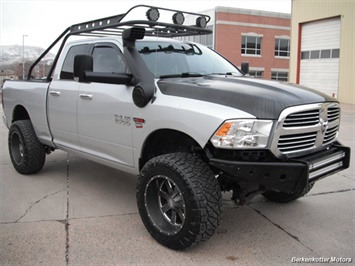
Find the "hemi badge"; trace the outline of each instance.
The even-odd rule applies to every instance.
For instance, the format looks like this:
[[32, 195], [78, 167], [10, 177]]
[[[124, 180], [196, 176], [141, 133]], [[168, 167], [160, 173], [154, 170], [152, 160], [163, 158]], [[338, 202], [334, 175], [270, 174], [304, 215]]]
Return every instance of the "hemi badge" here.
[[143, 124], [145, 123], [145, 120], [141, 118], [133, 118], [133, 120], [135, 123], [136, 128], [143, 128]]

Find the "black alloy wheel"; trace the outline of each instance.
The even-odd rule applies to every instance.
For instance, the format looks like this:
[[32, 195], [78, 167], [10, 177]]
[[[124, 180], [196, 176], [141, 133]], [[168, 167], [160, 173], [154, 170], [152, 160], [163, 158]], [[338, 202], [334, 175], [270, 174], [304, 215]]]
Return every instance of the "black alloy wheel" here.
[[222, 198], [219, 184], [213, 173], [206, 163], [197, 156], [192, 154], [184, 153], [173, 153], [159, 156], [152, 159], [146, 163], [142, 170], [137, 183], [137, 204], [141, 218], [146, 228], [153, 238], [166, 247], [177, 250], [184, 250], [210, 238], [214, 233], [219, 224], [221, 217]]

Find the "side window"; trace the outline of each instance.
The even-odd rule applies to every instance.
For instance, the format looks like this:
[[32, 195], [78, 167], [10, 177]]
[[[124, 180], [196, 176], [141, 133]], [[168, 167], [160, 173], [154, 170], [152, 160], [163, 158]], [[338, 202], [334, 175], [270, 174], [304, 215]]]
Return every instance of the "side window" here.
[[74, 57], [78, 54], [88, 54], [90, 45], [88, 44], [82, 44], [84, 45], [80, 45], [74, 46], [70, 48], [64, 61], [62, 69], [60, 75], [60, 79], [69, 80], [73, 80], [73, 73]]
[[93, 70], [94, 72], [117, 73], [129, 73], [128, 67], [122, 57], [122, 55], [118, 50], [108, 46], [102, 46], [98, 47], [95, 47], [93, 53], [93, 59], [94, 63]]

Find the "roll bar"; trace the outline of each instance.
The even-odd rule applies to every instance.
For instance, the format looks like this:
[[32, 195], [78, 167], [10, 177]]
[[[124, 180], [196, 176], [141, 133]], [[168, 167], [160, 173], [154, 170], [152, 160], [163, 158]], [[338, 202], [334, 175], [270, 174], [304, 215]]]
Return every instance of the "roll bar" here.
[[[210, 16], [203, 14], [188, 12], [165, 8], [145, 5], [137, 5], [128, 10], [126, 13], [94, 20], [75, 24], [65, 29], [61, 35], [47, 48], [31, 66], [27, 76], [27, 80], [31, 80], [31, 75], [34, 68], [60, 40], [63, 40], [47, 77], [47, 81], [49, 81], [54, 70], [55, 66], [67, 40], [71, 36], [88, 36], [93, 37], [116, 36], [122, 36], [122, 33], [127, 29], [133, 27], [141, 27], [145, 28], [145, 36], [168, 37], [179, 37], [211, 34], [212, 30], [204, 28], [210, 20]], [[138, 20], [126, 20], [126, 17], [139, 9], [145, 9], [146, 13], [145, 14], [146, 18]], [[160, 12], [168, 13], [172, 14], [172, 23], [170, 22], [159, 21], [160, 16]], [[195, 25], [184, 25], [186, 15], [191, 18], [195, 18]]]

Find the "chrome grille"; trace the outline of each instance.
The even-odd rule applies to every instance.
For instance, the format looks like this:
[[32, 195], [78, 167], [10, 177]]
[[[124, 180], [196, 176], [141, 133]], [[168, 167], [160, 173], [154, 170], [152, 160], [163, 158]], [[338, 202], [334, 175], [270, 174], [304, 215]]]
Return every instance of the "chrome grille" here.
[[280, 136], [278, 144], [278, 147], [281, 152], [286, 153], [300, 150], [304, 149], [308, 149], [314, 147], [316, 139], [317, 133], [318, 132], [311, 132], [309, 133], [302, 134], [288, 135]]
[[311, 126], [315, 125], [320, 122], [319, 121], [319, 110], [307, 110], [309, 111], [300, 112], [288, 115], [285, 120], [283, 124], [284, 129], [285, 128], [293, 127], [306, 126]]
[[332, 122], [340, 118], [340, 108], [338, 107], [332, 107], [328, 108], [328, 112], [327, 119], [328, 117], [328, 122]]
[[324, 137], [323, 144], [327, 144], [330, 143], [337, 137], [338, 131], [339, 126], [336, 126], [332, 128], [328, 128], [325, 133]]
[[290, 158], [304, 155], [310, 152], [322, 149], [322, 147], [330, 144], [336, 140], [338, 133], [340, 118], [340, 107], [338, 103], [321, 103], [319, 104], [312, 104], [287, 108], [281, 114], [279, 118], [277, 127], [274, 134], [271, 146], [271, 149], [275, 155], [279, 157], [285, 155]]

